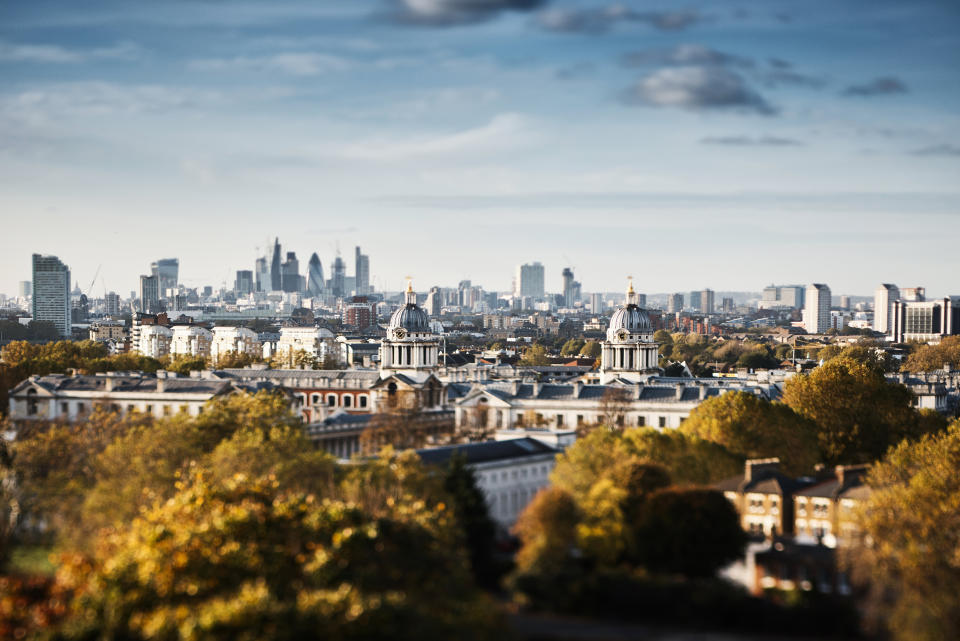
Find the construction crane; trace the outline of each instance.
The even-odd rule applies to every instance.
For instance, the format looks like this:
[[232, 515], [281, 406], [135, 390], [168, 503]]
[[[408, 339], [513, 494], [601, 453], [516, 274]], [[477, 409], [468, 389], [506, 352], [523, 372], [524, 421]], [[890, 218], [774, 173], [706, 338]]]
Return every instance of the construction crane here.
[[85, 293], [88, 299], [90, 298], [91, 291], [101, 270], [102, 264], [100, 264], [97, 268], [94, 276], [92, 280]]

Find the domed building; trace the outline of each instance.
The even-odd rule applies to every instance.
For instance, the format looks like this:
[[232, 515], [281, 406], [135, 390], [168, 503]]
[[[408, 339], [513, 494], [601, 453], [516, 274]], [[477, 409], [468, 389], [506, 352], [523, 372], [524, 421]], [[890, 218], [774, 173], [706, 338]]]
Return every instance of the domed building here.
[[385, 339], [381, 342], [380, 355], [380, 369], [385, 374], [400, 372], [431, 372], [437, 368], [439, 355], [439, 338], [431, 329], [429, 315], [416, 304], [416, 294], [412, 288], [412, 284], [409, 280], [405, 294], [405, 304], [394, 312], [390, 320]]
[[658, 345], [653, 338], [653, 331], [649, 317], [645, 310], [639, 307], [631, 279], [626, 295], [625, 305], [616, 310], [612, 316], [608, 327], [606, 340], [602, 342], [601, 363], [600, 371], [602, 384], [619, 379], [638, 383], [644, 376], [658, 371]]

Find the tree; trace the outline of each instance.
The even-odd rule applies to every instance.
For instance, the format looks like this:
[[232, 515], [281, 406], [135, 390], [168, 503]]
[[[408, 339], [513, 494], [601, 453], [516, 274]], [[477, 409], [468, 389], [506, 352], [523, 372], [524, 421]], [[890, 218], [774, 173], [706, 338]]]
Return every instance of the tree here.
[[914, 346], [911, 352], [901, 367], [902, 371], [909, 372], [924, 372], [942, 369], [946, 363], [953, 368], [960, 368], [960, 336], [946, 336], [941, 339], [940, 343], [933, 345], [926, 344]]
[[719, 569], [742, 557], [747, 538], [741, 527], [736, 510], [719, 491], [701, 488], [669, 488], [654, 492], [647, 500], [635, 524], [638, 560], [652, 572], [683, 574], [688, 577], [712, 577]]
[[924, 424], [912, 406], [913, 395], [905, 386], [888, 382], [879, 368], [847, 358], [834, 358], [805, 376], [796, 376], [788, 380], [784, 386], [783, 401], [797, 413], [817, 424], [818, 441], [823, 461], [829, 465], [872, 462], [880, 458], [888, 448], [904, 438], [917, 438]]
[[945, 432], [925, 436], [914, 442], [903, 442], [872, 468], [868, 477], [871, 495], [856, 515], [856, 523], [862, 536], [861, 543], [852, 549], [849, 556], [855, 581], [869, 585], [866, 595], [868, 616], [876, 627], [884, 627], [898, 641], [935, 641], [960, 638], [960, 473], [960, 421], [955, 421]]
[[518, 364], [524, 366], [546, 366], [551, 364], [544, 346], [535, 343], [525, 350]]
[[737, 366], [742, 368], [755, 369], [769, 369], [777, 367], [779, 363], [773, 356], [767, 348], [759, 348], [743, 353], [737, 360]]
[[67, 559], [57, 579], [75, 592], [70, 613], [58, 632], [62, 638], [249, 639], [488, 638], [500, 634], [499, 619], [489, 602], [472, 588], [460, 551], [439, 543], [432, 533], [444, 513], [398, 504], [395, 513], [414, 508], [416, 517], [373, 516], [350, 504], [282, 490], [275, 480], [252, 480], [240, 475], [224, 482], [210, 482], [198, 473], [182, 479], [179, 490], [167, 501], [156, 503], [131, 522], [103, 536], [93, 557]]
[[571, 338], [565, 342], [561, 348], [560, 353], [565, 356], [577, 355], [586, 343], [583, 339], [579, 339]]
[[207, 369], [207, 359], [202, 356], [197, 356], [181, 355], [170, 360], [166, 365], [166, 369], [175, 373], [181, 376], [189, 376], [191, 371], [201, 371]]
[[484, 493], [478, 488], [473, 470], [467, 466], [463, 457], [454, 456], [444, 474], [444, 489], [452, 500], [452, 509], [457, 525], [461, 529], [469, 556], [471, 571], [477, 584], [486, 588], [495, 588], [502, 573], [493, 555], [496, 535], [496, 526], [490, 517]]
[[601, 423], [609, 428], [623, 430], [626, 420], [626, 415], [632, 405], [632, 397], [631, 390], [625, 387], [607, 386], [599, 402], [599, 416]]
[[528, 505], [518, 518], [513, 530], [522, 543], [516, 559], [518, 571], [526, 573], [546, 573], [557, 571], [565, 565], [571, 557], [576, 544], [576, 529], [580, 518], [576, 503], [570, 493], [558, 487], [552, 486], [540, 491]]
[[816, 424], [798, 415], [783, 403], [772, 403], [748, 392], [732, 391], [706, 400], [696, 407], [679, 428], [682, 433], [719, 444], [730, 452], [745, 458], [779, 457], [788, 474], [801, 475], [810, 473], [820, 457]]
[[628, 431], [623, 435], [632, 452], [640, 459], [659, 464], [666, 469], [675, 484], [705, 484], [712, 483], [735, 476], [743, 471], [744, 457], [732, 453], [721, 445], [690, 435], [678, 430], [660, 430], [653, 428], [636, 428]]
[[597, 359], [601, 357], [602, 348], [599, 342], [595, 341], [587, 341], [580, 350], [580, 355], [589, 358]]

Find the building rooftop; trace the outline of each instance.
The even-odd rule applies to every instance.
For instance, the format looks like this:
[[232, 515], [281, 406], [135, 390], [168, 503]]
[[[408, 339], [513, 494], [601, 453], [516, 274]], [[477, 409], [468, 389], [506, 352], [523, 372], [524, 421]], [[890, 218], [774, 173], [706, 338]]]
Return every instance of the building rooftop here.
[[432, 465], [447, 465], [454, 456], [463, 456], [467, 464], [472, 464], [519, 459], [547, 454], [557, 454], [557, 450], [533, 438], [520, 438], [500, 441], [490, 441], [447, 446], [417, 450], [419, 456], [424, 463]]

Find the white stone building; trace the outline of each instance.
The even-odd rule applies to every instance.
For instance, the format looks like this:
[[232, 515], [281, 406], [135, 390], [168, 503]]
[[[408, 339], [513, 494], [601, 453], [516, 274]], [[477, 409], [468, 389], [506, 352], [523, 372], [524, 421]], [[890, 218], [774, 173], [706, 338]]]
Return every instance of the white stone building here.
[[131, 346], [132, 349], [146, 356], [159, 359], [169, 355], [173, 336], [173, 331], [167, 327], [160, 325], [144, 325], [139, 328], [136, 345]]
[[327, 328], [305, 327], [281, 327], [280, 332], [280, 338], [276, 347], [276, 354], [279, 358], [287, 360], [292, 365], [298, 352], [304, 352], [318, 361], [324, 359], [327, 355], [335, 354], [334, 336]]
[[260, 357], [262, 353], [262, 348], [256, 332], [244, 327], [215, 326], [212, 332], [213, 336], [210, 348], [210, 355], [215, 364], [220, 356], [231, 353], [238, 354], [245, 354], [255, 357]]
[[205, 358], [209, 356], [213, 337], [212, 332], [203, 327], [194, 325], [176, 325], [171, 328], [173, 333], [170, 345], [170, 354], [174, 356], [200, 356]]

